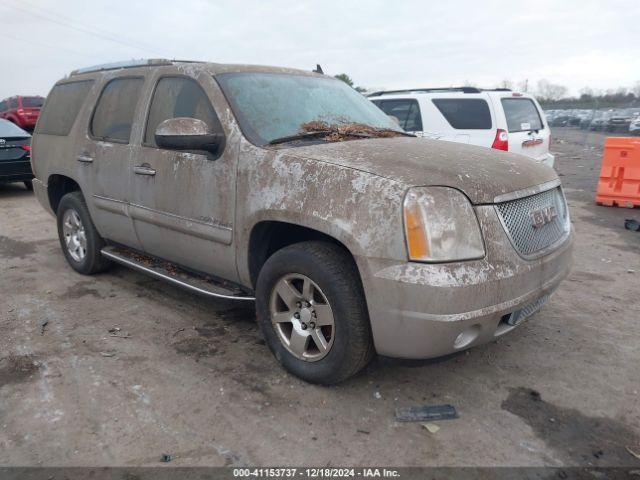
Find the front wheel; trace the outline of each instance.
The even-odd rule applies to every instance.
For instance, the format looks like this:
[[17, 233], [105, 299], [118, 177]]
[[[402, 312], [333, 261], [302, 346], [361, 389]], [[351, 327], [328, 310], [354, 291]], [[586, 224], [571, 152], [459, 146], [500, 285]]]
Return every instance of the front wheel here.
[[355, 374], [368, 363], [374, 352], [365, 298], [358, 271], [351, 256], [342, 247], [326, 242], [311, 241], [291, 245], [276, 252], [267, 260], [259, 274], [256, 291], [256, 307], [258, 322], [268, 345], [276, 358], [289, 372], [311, 383], [335, 384]]
[[101, 251], [105, 244], [96, 229], [92, 221], [84, 198], [81, 192], [76, 191], [67, 194], [62, 197], [57, 210], [57, 224], [60, 243], [66, 259], [72, 268], [82, 274], [89, 275], [106, 270], [112, 263], [101, 255]]

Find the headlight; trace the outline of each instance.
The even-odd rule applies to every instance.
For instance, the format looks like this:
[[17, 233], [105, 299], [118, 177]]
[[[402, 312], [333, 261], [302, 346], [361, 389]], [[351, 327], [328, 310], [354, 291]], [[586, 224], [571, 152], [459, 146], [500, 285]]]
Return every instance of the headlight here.
[[468, 199], [460, 191], [446, 187], [418, 187], [409, 189], [404, 201], [404, 223], [409, 259], [414, 261], [429, 262], [445, 262], [466, 260], [482, 258], [485, 254], [484, 246], [480, 229], [475, 213]]

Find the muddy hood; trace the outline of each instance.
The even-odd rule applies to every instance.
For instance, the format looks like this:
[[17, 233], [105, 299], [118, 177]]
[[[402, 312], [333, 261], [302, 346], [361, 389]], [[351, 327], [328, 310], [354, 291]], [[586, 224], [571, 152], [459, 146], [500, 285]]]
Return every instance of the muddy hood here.
[[407, 137], [367, 139], [305, 146], [287, 149], [288, 155], [321, 161], [356, 169], [404, 183], [408, 186], [425, 186], [430, 185], [449, 186], [463, 191], [474, 204], [492, 203], [496, 196], [528, 188], [556, 179], [557, 175], [553, 169], [520, 155], [474, 146], [444, 141]]

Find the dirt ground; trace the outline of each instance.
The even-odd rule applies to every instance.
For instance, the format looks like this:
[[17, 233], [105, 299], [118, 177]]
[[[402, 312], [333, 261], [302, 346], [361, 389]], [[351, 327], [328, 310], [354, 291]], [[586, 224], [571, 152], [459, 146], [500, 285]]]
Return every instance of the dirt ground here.
[[[557, 155], [556, 165], [566, 188], [576, 235], [574, 270], [547, 306], [519, 328], [494, 343], [436, 361], [375, 360], [361, 375], [337, 387], [310, 386], [282, 371], [260, 338], [251, 306], [204, 299], [121, 267], [95, 277], [83, 277], [68, 268], [60, 251], [54, 221], [19, 183], [0, 188], [0, 465], [157, 465], [162, 454], [171, 454], [175, 465], [335, 465], [443, 466], [640, 465], [630, 451], [640, 453], [640, 233], [623, 230], [624, 218], [640, 218], [640, 211], [595, 206], [593, 201], [604, 134], [555, 128], [552, 149]], [[395, 407], [443, 403], [455, 405], [459, 419], [439, 422], [440, 430], [432, 434], [418, 423], [395, 423]]]

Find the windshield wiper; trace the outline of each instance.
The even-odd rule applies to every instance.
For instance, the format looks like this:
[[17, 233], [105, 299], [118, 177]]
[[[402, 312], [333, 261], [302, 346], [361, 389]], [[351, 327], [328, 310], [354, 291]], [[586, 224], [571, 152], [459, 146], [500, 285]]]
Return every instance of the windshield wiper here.
[[306, 131], [294, 135], [286, 136], [274, 139], [268, 142], [268, 144], [280, 144], [300, 140], [324, 137], [343, 137], [366, 138], [376, 138], [382, 136], [376, 134], [385, 133], [390, 133], [404, 136], [415, 137], [415, 135], [402, 131], [384, 128], [385, 129], [379, 129], [368, 127], [371, 130], [356, 131], [358, 130], [351, 131], [337, 127], [330, 127], [314, 130]]
[[314, 131], [312, 132], [306, 132], [288, 136], [280, 137], [272, 140], [267, 143], [271, 145], [292, 142], [290, 141], [302, 140], [312, 138], [316, 138], [327, 135], [331, 132], [323, 131]]

